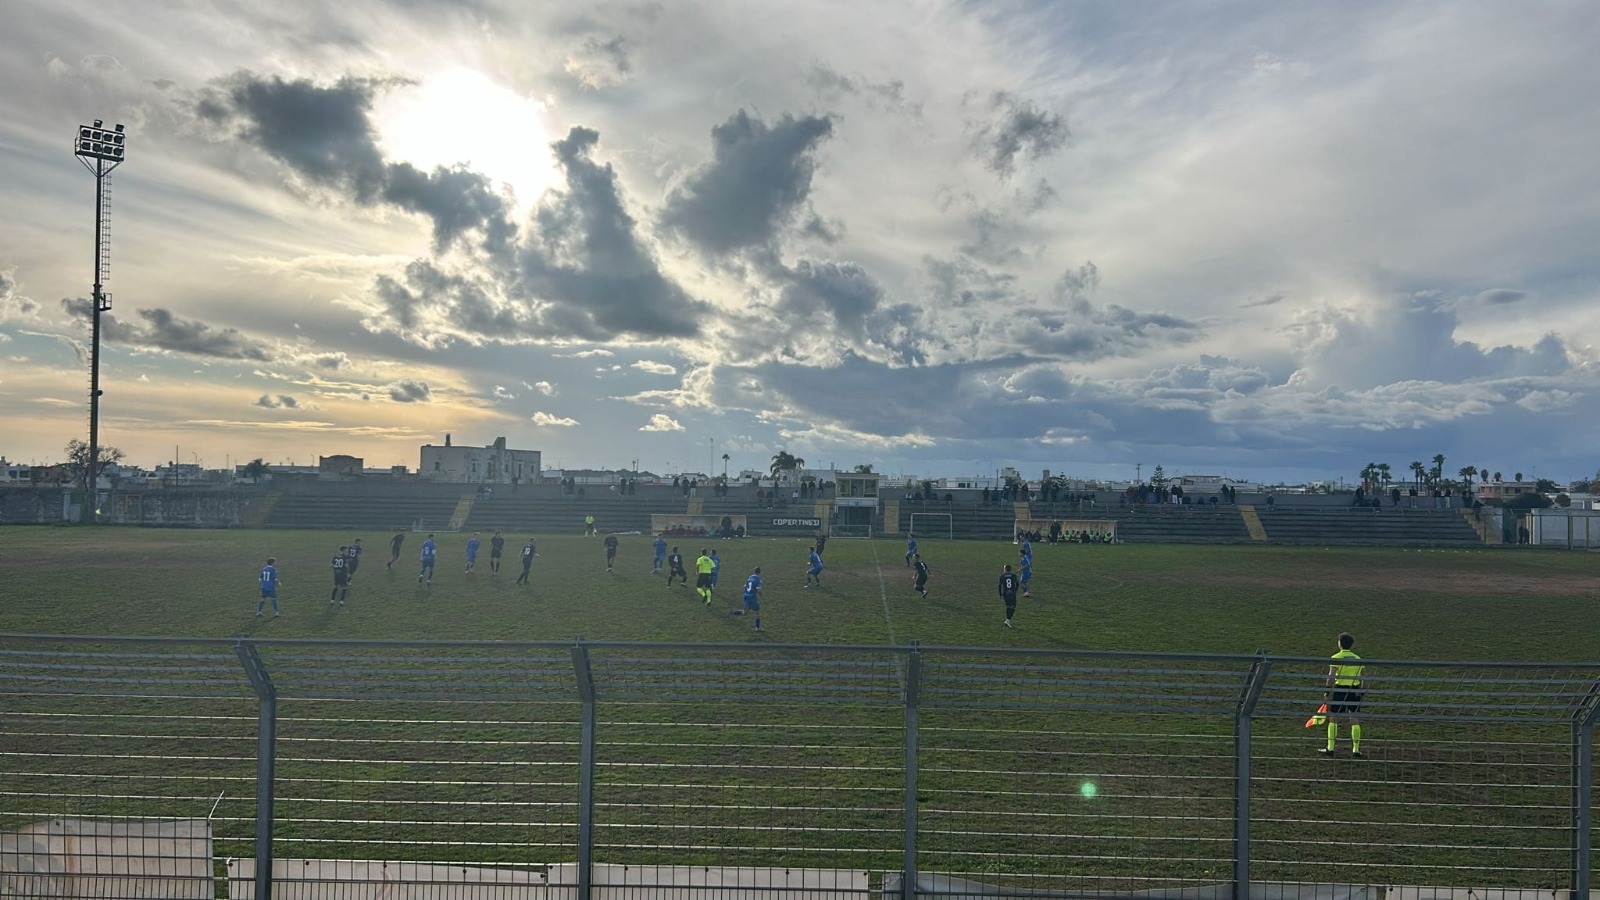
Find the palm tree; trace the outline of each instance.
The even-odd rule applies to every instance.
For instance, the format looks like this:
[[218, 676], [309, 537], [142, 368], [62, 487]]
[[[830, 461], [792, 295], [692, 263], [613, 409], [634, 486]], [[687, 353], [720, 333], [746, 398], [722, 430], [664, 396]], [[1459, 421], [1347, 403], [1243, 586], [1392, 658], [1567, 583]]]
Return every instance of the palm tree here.
[[785, 451], [780, 451], [772, 457], [770, 472], [775, 478], [780, 471], [791, 471], [803, 467], [805, 461]]
[[873, 464], [868, 463], [864, 464], [857, 464], [854, 469], [854, 473], [869, 474], [873, 473]]
[[1376, 466], [1381, 486], [1387, 487], [1391, 480], [1392, 471], [1389, 463], [1381, 463]]
[[1414, 486], [1420, 489], [1427, 472], [1425, 465], [1420, 461], [1412, 461], [1409, 467], [1414, 477]]
[[726, 481], [728, 466], [731, 458], [729, 454], [725, 452], [721, 457], [724, 464], [724, 481]]
[[1372, 485], [1376, 483], [1377, 464], [1373, 462], [1369, 462], [1360, 470], [1359, 475], [1360, 481], [1365, 485]]
[[1523, 473], [1517, 471], [1514, 475], [1514, 480], [1519, 483], [1523, 481]]
[[1503, 474], [1499, 471], [1495, 471], [1493, 474], [1493, 478], [1495, 482], [1499, 482], [1503, 481]]
[[1431, 471], [1431, 480], [1435, 482], [1439, 482], [1443, 480], [1443, 467], [1446, 458], [1444, 454], [1440, 453], [1435, 455], [1432, 459], [1434, 465]]
[[1464, 484], [1467, 488], [1471, 486], [1473, 478], [1477, 475], [1479, 470], [1474, 466], [1469, 465], [1460, 469], [1457, 474], [1463, 479]]

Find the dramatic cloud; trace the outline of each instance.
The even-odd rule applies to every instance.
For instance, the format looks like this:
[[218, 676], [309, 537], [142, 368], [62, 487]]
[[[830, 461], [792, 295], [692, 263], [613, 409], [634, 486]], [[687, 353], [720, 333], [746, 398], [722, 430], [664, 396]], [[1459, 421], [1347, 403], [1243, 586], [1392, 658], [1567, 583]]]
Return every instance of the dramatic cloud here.
[[336, 190], [362, 205], [390, 204], [432, 219], [435, 248], [445, 250], [469, 232], [479, 232], [486, 247], [503, 253], [515, 235], [505, 200], [486, 176], [465, 169], [440, 167], [425, 173], [406, 163], [386, 163], [378, 146], [370, 112], [377, 92], [410, 82], [396, 79], [371, 79], [348, 76], [330, 84], [259, 76], [245, 70], [225, 79], [203, 94], [195, 109], [199, 117], [258, 147], [310, 184]]
[[275, 397], [264, 394], [255, 402], [255, 406], [271, 409], [285, 408], [292, 409], [297, 409], [301, 407], [301, 403], [293, 396], [280, 394]]
[[397, 403], [432, 402], [432, 393], [428, 383], [407, 379], [392, 384], [387, 387], [387, 394], [390, 399]]
[[682, 235], [708, 253], [721, 255], [766, 245], [805, 208], [816, 168], [815, 149], [834, 129], [828, 117], [785, 115], [771, 126], [742, 110], [712, 129], [713, 158], [669, 197], [661, 216], [661, 225]]
[[1007, 92], [996, 92], [989, 98], [987, 118], [975, 126], [973, 145], [988, 167], [1001, 176], [1009, 176], [1014, 173], [1019, 156], [1036, 162], [1054, 153], [1066, 144], [1071, 135], [1062, 116], [1041, 109], [1031, 101], [1018, 98]]
[[42, 309], [37, 302], [22, 296], [17, 291], [17, 284], [15, 278], [16, 267], [0, 268], [0, 321], [13, 318], [31, 318]]
[[684, 430], [684, 426], [668, 415], [659, 413], [652, 415], [648, 423], [637, 430], [646, 432], [675, 432]]
[[[274, 357], [265, 345], [244, 335], [234, 328], [216, 328], [199, 321], [180, 318], [164, 308], [138, 309], [136, 315], [143, 321], [122, 321], [110, 312], [101, 313], [101, 336], [104, 341], [141, 349], [165, 351], [203, 357], [232, 360], [268, 361]], [[66, 298], [61, 301], [62, 309], [87, 328], [93, 311], [91, 300], [84, 298]]]
[[529, 419], [537, 426], [564, 427], [573, 427], [579, 425], [578, 421], [569, 417], [563, 417], [537, 410]]

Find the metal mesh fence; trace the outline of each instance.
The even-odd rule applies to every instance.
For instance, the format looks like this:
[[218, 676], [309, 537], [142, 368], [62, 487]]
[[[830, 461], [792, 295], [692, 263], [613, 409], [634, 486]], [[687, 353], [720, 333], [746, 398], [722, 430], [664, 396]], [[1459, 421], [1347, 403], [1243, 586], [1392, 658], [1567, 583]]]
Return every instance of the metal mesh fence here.
[[0, 896], [184, 896], [590, 898], [920, 895], [1227, 898], [1248, 883], [1250, 897], [1321, 898], [1381, 894], [1392, 900], [1511, 890], [1521, 898], [1586, 889], [1591, 878], [1593, 723], [1600, 705], [1600, 667], [1369, 661], [1360, 708], [1364, 758], [1350, 758], [1350, 721], [1343, 715], [1337, 755], [1321, 756], [1327, 725], [1305, 726], [1326, 697], [1326, 659], [907, 647], [418, 642], [214, 641], [0, 636]]

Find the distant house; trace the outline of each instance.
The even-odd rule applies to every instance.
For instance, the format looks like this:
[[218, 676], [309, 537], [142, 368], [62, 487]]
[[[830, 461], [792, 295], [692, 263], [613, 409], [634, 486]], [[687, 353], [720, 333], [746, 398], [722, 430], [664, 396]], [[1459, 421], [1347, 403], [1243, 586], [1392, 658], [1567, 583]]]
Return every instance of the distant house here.
[[335, 480], [359, 477], [363, 475], [364, 459], [346, 455], [335, 455], [318, 458], [318, 478], [326, 480]]
[[1486, 482], [1474, 487], [1475, 496], [1485, 502], [1502, 502], [1523, 494], [1537, 493], [1537, 482], [1512, 482]]
[[541, 451], [508, 449], [505, 436], [497, 438], [493, 444], [483, 447], [453, 445], [451, 436], [447, 434], [444, 445], [422, 445], [418, 477], [432, 481], [480, 484], [515, 484], [536, 482], [541, 475]]

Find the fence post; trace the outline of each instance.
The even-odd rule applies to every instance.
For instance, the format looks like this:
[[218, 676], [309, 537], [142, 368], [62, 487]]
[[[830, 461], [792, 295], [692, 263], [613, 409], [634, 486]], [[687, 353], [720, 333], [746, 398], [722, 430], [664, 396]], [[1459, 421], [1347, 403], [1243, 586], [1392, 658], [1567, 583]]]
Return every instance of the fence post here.
[[254, 644], [242, 639], [235, 644], [235, 651], [258, 698], [258, 745], [255, 838], [255, 897], [259, 900], [271, 900], [273, 892], [272, 878], [275, 780], [276, 690]]
[[901, 899], [914, 900], [916, 893], [917, 865], [917, 829], [918, 733], [920, 675], [921, 657], [915, 640], [908, 655], [905, 679], [904, 701], [905, 733], [904, 739], [905, 759], [905, 832]]
[[571, 650], [581, 708], [581, 728], [577, 854], [577, 900], [590, 900], [592, 884], [596, 701], [591, 669], [587, 649], [579, 635], [578, 642]]
[[1596, 718], [1600, 716], [1600, 682], [1596, 682], [1591, 688], [1573, 718], [1571, 750], [1571, 823], [1570, 883], [1573, 900], [1588, 900], [1590, 889], [1591, 803], [1593, 783], [1592, 763], [1594, 747], [1593, 735]]
[[1235, 757], [1234, 814], [1234, 864], [1232, 894], [1233, 900], [1249, 900], [1250, 882], [1250, 814], [1249, 810], [1250, 790], [1251, 729], [1254, 712], [1272, 665], [1264, 651], [1258, 651], [1247, 674], [1236, 711], [1234, 753]]

